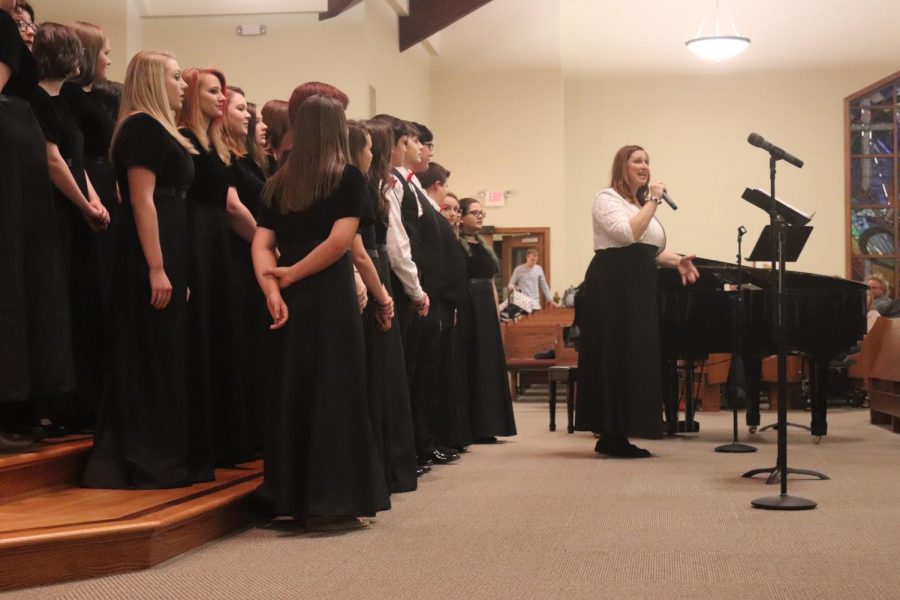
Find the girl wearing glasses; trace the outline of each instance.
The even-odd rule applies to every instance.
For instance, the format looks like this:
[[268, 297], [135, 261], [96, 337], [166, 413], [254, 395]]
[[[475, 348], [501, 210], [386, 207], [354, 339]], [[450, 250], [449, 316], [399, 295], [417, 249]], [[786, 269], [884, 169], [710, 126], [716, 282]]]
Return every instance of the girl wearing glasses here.
[[0, 450], [20, 451], [31, 445], [31, 439], [7, 437], [6, 431], [29, 425], [33, 419], [31, 397], [62, 393], [72, 389], [74, 382], [72, 362], [69, 310], [61, 248], [56, 236], [54, 203], [49, 180], [47, 153], [41, 129], [28, 102], [36, 90], [39, 76], [35, 60], [19, 34], [14, 17], [16, 5], [15, 0], [0, 0], [0, 155], [0, 279], [3, 283], [3, 342], [0, 346], [0, 363], [6, 366], [0, 373]]
[[470, 382], [470, 416], [473, 436], [476, 443], [496, 443], [498, 436], [514, 436], [516, 432], [511, 397], [506, 374], [506, 363], [499, 324], [497, 305], [497, 292], [493, 279], [499, 271], [499, 260], [479, 234], [486, 214], [479, 202], [471, 197], [460, 200], [461, 216], [460, 230], [463, 247], [467, 255], [467, 271], [470, 300], [467, 311], [463, 313], [464, 326], [467, 330], [468, 364], [468, 374]]

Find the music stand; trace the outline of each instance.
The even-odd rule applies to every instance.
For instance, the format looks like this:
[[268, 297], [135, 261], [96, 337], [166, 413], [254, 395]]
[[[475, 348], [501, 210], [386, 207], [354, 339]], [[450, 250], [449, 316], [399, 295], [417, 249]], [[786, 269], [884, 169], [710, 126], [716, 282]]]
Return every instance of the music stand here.
[[723, 453], [743, 453], [756, 452], [757, 448], [747, 444], [738, 443], [738, 415], [737, 398], [743, 395], [746, 401], [746, 394], [741, 385], [745, 386], [745, 380], [743, 372], [743, 340], [744, 314], [742, 270], [742, 243], [743, 237], [746, 233], [746, 229], [741, 225], [738, 229], [737, 242], [738, 249], [737, 256], [737, 291], [732, 308], [734, 327], [734, 338], [727, 388], [730, 401], [732, 405], [733, 427], [733, 438], [731, 443], [718, 446], [713, 451]]
[[[778, 449], [776, 466], [770, 469], [756, 469], [745, 473], [743, 477], [750, 477], [761, 472], [771, 472], [770, 481], [778, 472], [781, 482], [780, 495], [760, 498], [752, 501], [751, 505], [756, 508], [775, 510], [808, 510], [816, 507], [816, 502], [800, 497], [790, 496], [787, 489], [788, 475], [791, 471], [787, 465], [787, 425], [786, 344], [784, 323], [785, 301], [784, 278], [789, 237], [798, 237], [804, 234], [788, 233], [796, 227], [804, 226], [806, 222], [797, 222], [796, 215], [799, 211], [778, 200], [775, 191], [777, 161], [782, 157], [770, 152], [769, 166], [770, 176], [770, 192], [767, 198], [760, 198], [758, 194], [751, 194], [752, 199], [746, 197], [746, 190], [744, 196], [746, 200], [769, 211], [770, 227], [774, 235], [770, 234], [770, 253], [766, 259], [772, 261], [772, 274], [773, 284], [772, 289], [776, 302], [776, 332], [778, 343], [778, 381], [780, 401], [778, 408]], [[788, 219], [794, 219], [795, 226], [789, 225]], [[795, 258], [798, 257], [803, 244], [801, 243]]]
[[[785, 262], [793, 262], [797, 261], [813, 228], [805, 225], [786, 226], [786, 233]], [[771, 262], [772, 248], [776, 240], [772, 239], [777, 235], [771, 225], [766, 225], [763, 230], [751, 254], [746, 260], [757, 262]], [[750, 195], [754, 200], [748, 198], [748, 192], [758, 192], [758, 190], [752, 190], [748, 188], [742, 197], [756, 205], [762, 207], [757, 194]], [[792, 219], [803, 223], [810, 222], [807, 218], [791, 208]], [[787, 426], [796, 427], [810, 432], [810, 428], [804, 425], [788, 422]], [[779, 427], [777, 423], [758, 428], [760, 432]], [[769, 201], [769, 196], [765, 195], [765, 201]], [[776, 208], [780, 202], [776, 200]], [[774, 483], [775, 479], [771, 479], [770, 483]], [[782, 396], [782, 401], [788, 400]], [[772, 477], [778, 477], [774, 472]]]

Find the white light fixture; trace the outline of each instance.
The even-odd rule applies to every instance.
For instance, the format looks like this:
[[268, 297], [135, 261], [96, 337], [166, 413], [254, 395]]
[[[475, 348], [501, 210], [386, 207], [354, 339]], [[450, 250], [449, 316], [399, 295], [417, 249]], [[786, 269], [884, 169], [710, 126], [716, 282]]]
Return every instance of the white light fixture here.
[[702, 36], [705, 19], [701, 23], [699, 30], [693, 39], [688, 40], [685, 44], [690, 51], [701, 57], [718, 63], [743, 52], [750, 44], [750, 39], [739, 35], [729, 13], [729, 19], [731, 23], [732, 35], [721, 35], [719, 20], [719, 0], [716, 0], [715, 35], [711, 36]]

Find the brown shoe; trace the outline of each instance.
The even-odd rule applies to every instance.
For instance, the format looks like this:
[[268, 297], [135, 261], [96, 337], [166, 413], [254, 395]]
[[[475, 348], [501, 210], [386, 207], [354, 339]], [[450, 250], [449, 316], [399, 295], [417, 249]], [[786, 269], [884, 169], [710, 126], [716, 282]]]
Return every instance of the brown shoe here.
[[343, 515], [339, 516], [323, 516], [306, 518], [305, 527], [306, 531], [325, 532], [346, 531], [368, 527], [371, 522], [362, 518]]

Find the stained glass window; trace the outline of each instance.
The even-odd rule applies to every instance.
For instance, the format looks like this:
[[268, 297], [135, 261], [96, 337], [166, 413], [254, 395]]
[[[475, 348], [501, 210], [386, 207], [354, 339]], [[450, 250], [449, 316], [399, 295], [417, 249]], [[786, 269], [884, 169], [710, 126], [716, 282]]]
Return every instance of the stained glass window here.
[[897, 206], [900, 189], [898, 174], [900, 167], [900, 127], [900, 72], [845, 99], [847, 131], [847, 179], [846, 186], [848, 227], [848, 278], [862, 281], [877, 273], [890, 283], [892, 295], [897, 296], [898, 270], [900, 266], [900, 255], [896, 243], [898, 232]]

